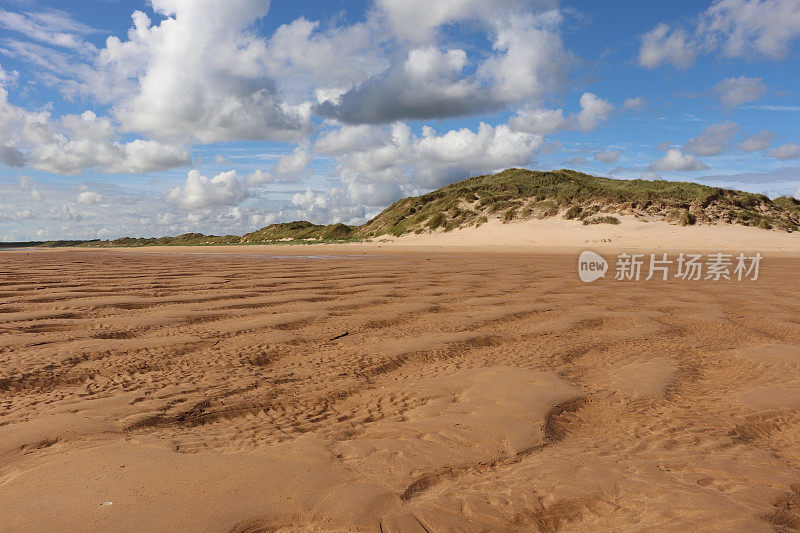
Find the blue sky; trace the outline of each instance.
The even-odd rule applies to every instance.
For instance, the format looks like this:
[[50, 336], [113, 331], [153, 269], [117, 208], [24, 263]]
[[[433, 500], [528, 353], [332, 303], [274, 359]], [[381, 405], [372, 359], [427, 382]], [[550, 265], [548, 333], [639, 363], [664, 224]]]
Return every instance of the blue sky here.
[[800, 194], [800, 0], [731, 0], [671, 2], [520, 0], [376, 0], [372, 1], [156, 0], [76, 0], [69, 3], [32, 0], [7, 0], [0, 8], [0, 240], [146, 236], [195, 232], [239, 234], [279, 220], [361, 223], [393, 201], [474, 175], [516, 166], [540, 169], [572, 168], [611, 177], [687, 180], [775, 195]]

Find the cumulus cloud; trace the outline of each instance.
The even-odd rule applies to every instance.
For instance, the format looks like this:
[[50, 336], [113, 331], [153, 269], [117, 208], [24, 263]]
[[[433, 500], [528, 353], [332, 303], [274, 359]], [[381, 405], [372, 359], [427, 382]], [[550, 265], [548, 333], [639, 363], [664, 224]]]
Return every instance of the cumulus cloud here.
[[297, 146], [293, 152], [282, 157], [276, 164], [272, 172], [276, 177], [285, 179], [297, 177], [308, 166], [312, 159], [312, 155], [309, 146]]
[[87, 190], [79, 193], [77, 200], [79, 203], [87, 205], [95, 205], [102, 201], [102, 195], [92, 191]]
[[138, 139], [128, 142], [119, 141], [113, 125], [107, 118], [97, 117], [91, 110], [79, 115], [66, 115], [57, 120], [51, 118], [49, 111], [29, 112], [13, 105], [8, 102], [8, 93], [0, 87], [0, 161], [10, 166], [27, 166], [60, 174], [75, 174], [90, 167], [108, 173], [138, 173], [167, 169], [188, 164], [191, 160], [186, 147]]
[[174, 203], [186, 209], [194, 209], [223, 206], [234, 206], [248, 198], [250, 194], [245, 184], [240, 181], [235, 170], [220, 173], [211, 178], [202, 175], [196, 170], [191, 170], [188, 174], [186, 181], [182, 186], [170, 188], [164, 194], [164, 198], [169, 202]]
[[115, 115], [123, 131], [136, 132], [160, 140], [179, 141], [194, 140], [204, 143], [227, 140], [252, 139], [297, 140], [307, 135], [311, 111], [307, 104], [290, 105], [281, 99], [274, 82], [266, 75], [268, 58], [267, 42], [250, 31], [255, 23], [267, 14], [269, 3], [261, 0], [233, 0], [226, 2], [175, 0], [152, 0], [152, 7], [158, 15], [166, 17], [154, 26], [146, 15], [138, 11], [133, 14], [134, 27], [129, 30], [127, 41], [110, 36], [97, 58], [96, 67], [87, 81], [97, 98], [113, 98]]
[[729, 121], [723, 123], [710, 125], [698, 136], [689, 140], [684, 147], [684, 151], [699, 156], [712, 156], [721, 154], [730, 147], [731, 139], [739, 130], [739, 125]]
[[746, 152], [751, 152], [765, 150], [771, 145], [773, 134], [772, 132], [765, 130], [758, 134], [746, 138], [740, 145], [741, 149]]
[[610, 117], [614, 110], [614, 105], [594, 94], [587, 92], [582, 95], [579, 102], [581, 108], [579, 112], [568, 116], [560, 109], [556, 110], [523, 108], [509, 121], [509, 125], [516, 131], [544, 135], [562, 130], [580, 130], [585, 132], [593, 130]]
[[[399, 120], [455, 117], [500, 109], [512, 103], [539, 101], [544, 94], [561, 86], [572, 59], [563, 46], [559, 33], [562, 17], [558, 10], [541, 11], [529, 2], [507, 2], [521, 8], [513, 13], [502, 6], [503, 2], [491, 3], [459, 0], [438, 2], [408, 16], [418, 18], [433, 11], [441, 16], [434, 15], [428, 28], [432, 30], [445, 23], [472, 20], [491, 35], [493, 53], [484, 59], [471, 59], [465, 50], [453, 47], [445, 48], [423, 38], [419, 46], [411, 46], [383, 72], [364, 81], [344, 92], [330, 91], [318, 93], [318, 97], [326, 99], [315, 108], [318, 114], [352, 124], [382, 124]], [[395, 15], [389, 16], [390, 25], [407, 8], [390, 2], [384, 5]], [[414, 26], [417, 31], [427, 26]]]
[[537, 109], [523, 109], [509, 121], [511, 126], [515, 131], [521, 131], [544, 135], [556, 132], [564, 129], [568, 129], [570, 122], [564, 115], [563, 110]]
[[292, 198], [292, 204], [306, 210], [311, 209], [315, 207], [324, 208], [327, 206], [327, 198], [322, 194], [315, 192], [309, 187], [307, 187], [304, 193], [296, 193]]
[[753, 102], [759, 99], [767, 89], [761, 78], [748, 78], [744, 76], [736, 78], [728, 78], [720, 82], [714, 89], [720, 100], [723, 105], [730, 108], [737, 107], [747, 103]]
[[275, 180], [271, 172], [260, 169], [257, 169], [251, 173], [247, 174], [245, 178], [245, 183], [250, 186], [259, 186], [271, 183], [273, 183]]
[[338, 192], [339, 198], [347, 197], [353, 202], [367, 206], [384, 206], [402, 196], [415, 194], [438, 187], [456, 179], [510, 167], [528, 165], [545, 138], [540, 135], [514, 131], [506, 125], [493, 126], [483, 123], [475, 131], [465, 128], [439, 133], [429, 126], [423, 127], [419, 134], [412, 134], [411, 128], [406, 123], [396, 123], [390, 128], [369, 127], [348, 127], [342, 132], [335, 131], [322, 135], [313, 151], [334, 156], [339, 164], [337, 174], [343, 186]]
[[694, 64], [696, 57], [694, 47], [687, 31], [683, 29], [672, 29], [666, 24], [660, 24], [641, 37], [641, 44], [638, 61], [641, 66], [648, 68], [655, 68], [666, 62], [677, 68], [684, 69]]
[[386, 37], [373, 20], [348, 26], [321, 29], [320, 23], [300, 18], [278, 28], [268, 41], [266, 64], [267, 71], [273, 78], [281, 81], [281, 87], [288, 97], [301, 102], [312, 97], [319, 101], [335, 100], [351, 88], [363, 81], [384, 72], [390, 65], [380, 45]]
[[576, 117], [577, 127], [584, 132], [596, 129], [600, 123], [608, 119], [615, 107], [607, 101], [599, 97], [592, 93], [584, 93], [580, 99], [581, 110]]
[[598, 152], [594, 154], [594, 160], [607, 164], [614, 164], [618, 162], [622, 154], [622, 152], [618, 150], [614, 150], [610, 151], [604, 151]]
[[464, 168], [485, 169], [487, 170], [529, 163], [534, 152], [540, 145], [543, 139], [538, 136], [515, 132], [505, 125], [493, 126], [482, 122], [477, 132], [465, 128], [450, 131], [440, 136], [430, 127], [423, 127], [422, 136], [414, 144], [416, 154], [423, 160], [442, 166], [460, 166]]
[[774, 158], [784, 160], [796, 159], [800, 158], [800, 144], [794, 143], [788, 143], [780, 146], [770, 151], [769, 155]]
[[332, 155], [341, 154], [349, 152], [362, 152], [384, 143], [389, 139], [388, 134], [384, 128], [368, 125], [345, 125], [338, 128], [332, 129], [319, 136], [314, 144], [314, 151], [319, 153]]
[[683, 154], [679, 149], [669, 149], [663, 157], [650, 164], [649, 169], [653, 171], [671, 172], [682, 171], [696, 171], [708, 169], [708, 165], [697, 159], [693, 155]]
[[496, 37], [492, 48], [497, 52], [480, 65], [477, 72], [479, 76], [491, 84], [491, 93], [496, 101], [503, 104], [526, 100], [538, 100], [545, 93], [559, 87], [563, 84], [566, 71], [572, 61], [572, 57], [564, 48], [557, 30], [562, 21], [560, 12], [553, 10], [536, 15], [519, 13], [504, 19], [494, 20], [493, 31]]
[[463, 79], [459, 76], [467, 61], [466, 52], [460, 49], [440, 50], [433, 47], [410, 49], [405, 61], [389, 69], [385, 74], [371, 79], [340, 96], [336, 102], [326, 101], [317, 107], [317, 112], [325, 116], [333, 117], [346, 123], [375, 124], [390, 122], [400, 119], [422, 119], [436, 117], [450, 117], [463, 115], [489, 108], [493, 104], [481, 91], [478, 81]]
[[652, 68], [665, 64], [670, 64], [678, 68], [685, 68], [693, 64], [698, 53], [720, 53], [725, 56], [734, 58], [743, 57], [749, 58], [762, 57], [775, 60], [785, 57], [791, 44], [800, 34], [800, 0], [715, 0], [706, 11], [700, 14], [689, 30], [685, 28], [672, 28], [667, 24], [660, 24], [643, 36], [639, 54], [639, 65]]
[[701, 16], [697, 31], [707, 47], [720, 50], [727, 57], [751, 57], [761, 55], [771, 59], [779, 59], [785, 57], [792, 41], [800, 35], [800, 0], [716, 0]]

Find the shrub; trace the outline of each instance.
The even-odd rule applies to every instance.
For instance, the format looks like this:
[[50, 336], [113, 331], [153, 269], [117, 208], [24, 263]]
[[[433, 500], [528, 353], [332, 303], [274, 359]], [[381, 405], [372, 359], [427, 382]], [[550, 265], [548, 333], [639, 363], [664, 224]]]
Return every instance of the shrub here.
[[613, 216], [599, 216], [592, 218], [588, 219], [588, 218], [583, 221], [584, 226], [585, 225], [604, 224], [619, 225], [620, 223], [619, 219]]
[[572, 206], [564, 213], [564, 218], [570, 220], [577, 218], [581, 215], [582, 210], [581, 207], [577, 206]]
[[437, 213], [429, 219], [427, 223], [427, 227], [431, 230], [435, 230], [441, 226], [445, 224], [445, 217], [443, 213]]

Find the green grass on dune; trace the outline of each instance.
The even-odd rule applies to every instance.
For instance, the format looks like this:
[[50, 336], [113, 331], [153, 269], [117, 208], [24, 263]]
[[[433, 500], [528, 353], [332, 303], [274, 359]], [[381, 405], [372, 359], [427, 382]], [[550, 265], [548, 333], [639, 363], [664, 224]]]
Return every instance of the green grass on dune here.
[[794, 231], [800, 222], [800, 202], [792, 198], [783, 197], [772, 201], [764, 195], [706, 186], [694, 183], [659, 180], [625, 180], [597, 177], [570, 170], [539, 172], [521, 169], [510, 169], [498, 174], [475, 177], [442, 188], [422, 196], [400, 200], [354, 232], [357, 236], [370, 237], [386, 234], [399, 235], [416, 232], [421, 228], [429, 229], [463, 227], [481, 223], [483, 218], [500, 217], [506, 222], [531, 217], [542, 218], [555, 216], [561, 211], [567, 219], [588, 217], [598, 213], [626, 214], [661, 217], [668, 222], [685, 225], [697, 223], [729, 223]]
[[272, 242], [286, 240], [306, 240], [310, 239], [321, 240], [341, 240], [348, 239], [354, 231], [355, 227], [339, 223], [326, 226], [314, 224], [306, 220], [286, 223], [272, 224], [254, 232], [246, 234], [240, 238], [243, 243]]

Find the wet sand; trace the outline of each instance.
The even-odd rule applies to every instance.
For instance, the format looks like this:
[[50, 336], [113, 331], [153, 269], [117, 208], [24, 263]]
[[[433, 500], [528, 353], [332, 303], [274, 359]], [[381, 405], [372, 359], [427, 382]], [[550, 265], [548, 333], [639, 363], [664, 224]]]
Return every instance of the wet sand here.
[[242, 255], [219, 249], [174, 253], [66, 250], [0, 252], [0, 530], [355, 531], [772, 531], [800, 529], [800, 301], [797, 297], [798, 256], [767, 256], [757, 282], [579, 282], [575, 254], [353, 247], [269, 248]]

